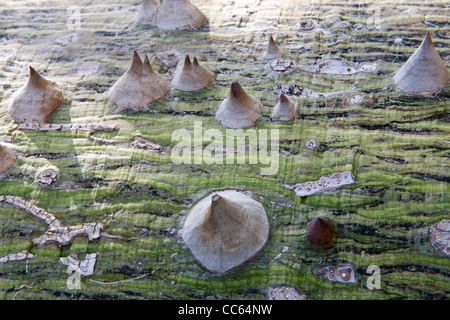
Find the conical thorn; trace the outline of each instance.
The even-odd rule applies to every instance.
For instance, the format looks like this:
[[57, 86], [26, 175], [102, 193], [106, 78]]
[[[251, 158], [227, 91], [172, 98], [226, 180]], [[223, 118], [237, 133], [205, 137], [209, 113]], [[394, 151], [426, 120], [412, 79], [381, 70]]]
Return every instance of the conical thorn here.
[[196, 57], [194, 57], [193, 62], [194, 67], [195, 66], [199, 66], [199, 63]]
[[147, 55], [145, 55], [143, 65], [143, 70], [147, 72], [148, 73], [152, 73], [153, 71], [153, 69], [150, 63], [150, 61]]

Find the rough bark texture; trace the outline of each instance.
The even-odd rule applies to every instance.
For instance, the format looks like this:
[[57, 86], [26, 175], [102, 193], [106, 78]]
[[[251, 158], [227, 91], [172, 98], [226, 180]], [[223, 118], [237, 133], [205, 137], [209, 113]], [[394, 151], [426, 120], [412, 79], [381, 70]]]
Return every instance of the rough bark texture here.
[[214, 193], [203, 199], [192, 208], [180, 232], [183, 240], [197, 259], [210, 270], [224, 274], [252, 259], [266, 245], [270, 231], [270, 227], [266, 212], [262, 204], [243, 194], [233, 190]]

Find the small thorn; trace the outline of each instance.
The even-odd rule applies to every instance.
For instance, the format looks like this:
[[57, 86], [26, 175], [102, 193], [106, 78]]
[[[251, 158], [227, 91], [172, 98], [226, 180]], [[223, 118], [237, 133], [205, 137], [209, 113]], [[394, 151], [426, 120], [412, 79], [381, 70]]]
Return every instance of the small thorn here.
[[231, 92], [233, 96], [233, 97], [238, 98], [242, 95], [243, 91], [243, 90], [241, 86], [237, 81], [233, 81], [231, 85]]
[[307, 227], [307, 238], [310, 243], [317, 246], [324, 246], [328, 244], [332, 241], [334, 235], [335, 227], [334, 223], [329, 219], [325, 217], [319, 217], [313, 219]]
[[199, 66], [199, 63], [196, 57], [194, 57], [193, 62], [194, 67], [195, 66]]
[[191, 61], [189, 55], [186, 55], [184, 65], [187, 66], [191, 65]]
[[432, 47], [433, 43], [431, 35], [431, 32], [428, 30], [425, 37], [423, 41], [423, 44], [431, 45]]
[[31, 75], [35, 73], [37, 73], [35, 69], [29, 65], [30, 76]]

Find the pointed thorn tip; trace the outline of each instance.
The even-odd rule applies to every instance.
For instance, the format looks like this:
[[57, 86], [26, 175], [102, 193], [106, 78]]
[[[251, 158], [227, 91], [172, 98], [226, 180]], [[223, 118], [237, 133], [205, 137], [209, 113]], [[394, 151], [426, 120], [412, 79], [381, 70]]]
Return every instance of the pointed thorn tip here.
[[231, 85], [231, 92], [234, 97], [236, 97], [236, 98], [241, 96], [243, 90], [241, 86], [237, 81], [233, 81]]
[[194, 65], [198, 66], [199, 64], [198, 59], [195, 57], [194, 56], [193, 63]]

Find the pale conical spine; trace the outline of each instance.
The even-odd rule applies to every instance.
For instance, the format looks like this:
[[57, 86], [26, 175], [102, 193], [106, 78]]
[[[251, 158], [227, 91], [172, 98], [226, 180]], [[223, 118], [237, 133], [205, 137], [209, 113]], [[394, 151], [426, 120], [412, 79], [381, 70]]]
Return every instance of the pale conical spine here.
[[138, 13], [137, 22], [142, 25], [158, 26], [157, 25], [157, 15], [159, 8], [160, 4], [160, 0], [143, 0], [143, 1], [140, 8]]
[[262, 105], [259, 99], [249, 94], [242, 88], [238, 82], [234, 81], [231, 85], [230, 95], [225, 99], [222, 102], [216, 113], [216, 119], [223, 125], [227, 127], [236, 129], [250, 127], [261, 117]]
[[280, 58], [284, 56], [284, 54], [280, 49], [273, 38], [273, 36], [270, 36], [267, 48], [266, 49], [262, 56], [263, 59], [275, 59]]
[[263, 206], [258, 202], [239, 192], [232, 190], [217, 192], [201, 200], [191, 210], [180, 233], [182, 238], [197, 260], [208, 269], [220, 273], [226, 273], [252, 259], [266, 245], [270, 231], [270, 225]]
[[190, 59], [188, 54], [185, 59], [184, 65], [178, 67], [175, 75], [172, 81], [172, 85], [177, 89], [183, 91], [194, 91], [199, 90], [209, 85], [214, 82], [214, 75], [207, 69], [200, 65], [196, 57], [195, 56], [192, 63]]
[[112, 101], [117, 105], [119, 111], [128, 108], [136, 110], [141, 110], [145, 109], [153, 102], [167, 95], [169, 89], [169, 85], [162, 75], [161, 75], [151, 67], [148, 57], [146, 55], [143, 62], [135, 50], [134, 52], [132, 62], [130, 67], [117, 81], [111, 88], [108, 97]]
[[142, 74], [145, 75], [151, 75], [155, 74], [155, 72], [152, 67], [150, 63], [150, 60], [147, 55], [145, 55], [143, 64], [142, 65]]
[[206, 21], [206, 16], [194, 5], [188, 0], [144, 0], [140, 9], [137, 20], [139, 24], [155, 26], [161, 29], [168, 30], [198, 29], [202, 23]]
[[15, 145], [8, 143], [0, 142], [0, 174], [3, 174], [7, 172], [13, 167], [16, 162], [17, 156], [17, 150], [15, 146]]
[[401, 68], [395, 73], [394, 80], [397, 87], [401, 90], [411, 95], [434, 96], [443, 88], [450, 84], [450, 74], [443, 60], [442, 60], [434, 47], [430, 32], [428, 31], [423, 41], [419, 47]]
[[46, 123], [48, 118], [62, 103], [63, 96], [61, 87], [54, 82], [44, 78], [35, 70], [29, 65], [29, 78], [27, 84], [22, 87], [15, 93], [9, 106], [8, 113], [15, 120], [21, 122], [28, 122]]
[[284, 93], [280, 94], [280, 100], [274, 108], [274, 110], [272, 114], [272, 118], [273, 120], [284, 121], [289, 121], [295, 118], [296, 115], [298, 111], [298, 104], [290, 99], [285, 95], [283, 94]]
[[323, 217], [315, 217], [310, 223], [307, 227], [306, 232], [307, 240], [312, 244], [316, 246], [325, 246], [329, 244], [333, 239], [335, 230], [335, 226], [333, 222], [329, 218]]

